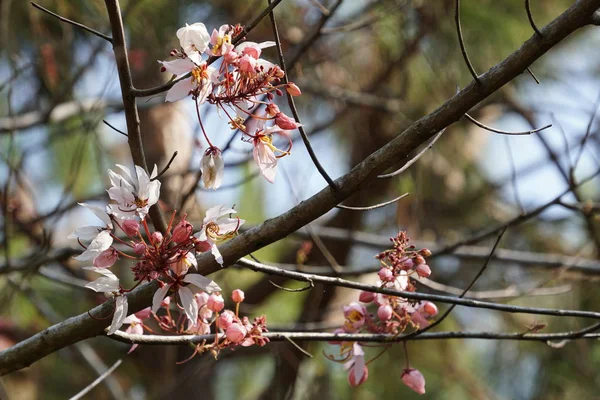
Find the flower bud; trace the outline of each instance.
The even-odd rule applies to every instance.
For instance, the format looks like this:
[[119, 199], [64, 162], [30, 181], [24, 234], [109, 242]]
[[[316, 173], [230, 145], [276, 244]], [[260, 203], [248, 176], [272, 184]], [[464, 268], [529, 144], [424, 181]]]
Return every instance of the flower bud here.
[[146, 249], [146, 244], [139, 242], [135, 244], [133, 250], [135, 254], [141, 255], [145, 253]]
[[425, 260], [422, 255], [417, 255], [416, 257], [415, 255], [414, 262], [417, 264], [425, 264], [426, 261]]
[[417, 370], [412, 368], [408, 368], [403, 371], [401, 378], [404, 384], [419, 394], [426, 394], [425, 387], [425, 380], [422, 374]]
[[218, 326], [220, 328], [224, 330], [227, 330], [232, 324], [234, 319], [234, 315], [232, 311], [226, 310], [226, 311], [219, 315]]
[[117, 250], [111, 247], [105, 250], [96, 257], [93, 262], [94, 266], [98, 268], [108, 268], [112, 266], [118, 259], [118, 255]]
[[266, 112], [268, 116], [273, 117], [280, 113], [280, 109], [279, 108], [276, 104], [272, 103], [269, 103], [266, 107]]
[[285, 72], [277, 65], [274, 65], [272, 68], [272, 75], [277, 78], [282, 78], [285, 76]]
[[391, 306], [389, 305], [383, 305], [378, 308], [377, 315], [380, 320], [385, 321], [391, 319], [393, 314], [393, 310]]
[[432, 255], [432, 253], [429, 249], [425, 248], [421, 250], [420, 253], [423, 257], [428, 257]]
[[355, 370], [354, 366], [349, 369], [348, 374], [348, 380], [351, 387], [357, 387], [366, 381], [368, 377], [368, 368], [365, 364], [364, 369], [364, 371], [359, 381], [358, 382], [356, 381]]
[[389, 268], [383, 267], [379, 270], [378, 275], [382, 282], [389, 282], [393, 280], [394, 279], [394, 275], [392, 271]]
[[221, 295], [211, 294], [208, 299], [207, 302], [207, 308], [212, 311], [216, 312], [220, 312], [224, 307], [224, 300], [222, 296]]
[[219, 148], [213, 146], [208, 148], [205, 152], [201, 162], [202, 178], [205, 188], [214, 190], [220, 187], [224, 169], [224, 162]]
[[429, 301], [426, 301], [423, 303], [422, 310], [426, 313], [431, 317], [433, 317], [437, 315], [438, 314], [438, 310], [437, 306], [433, 303]]
[[419, 277], [428, 277], [431, 275], [431, 271], [430, 267], [426, 264], [419, 264], [416, 268], [415, 270]]
[[275, 124], [282, 129], [287, 130], [292, 130], [297, 128], [301, 125], [296, 122], [295, 120], [280, 112], [276, 115], [275, 116]]
[[286, 91], [292, 96], [298, 96], [302, 94], [302, 93], [298, 86], [295, 84], [291, 82], [290, 82], [286, 84]]
[[245, 297], [245, 295], [243, 291], [239, 289], [235, 289], [232, 293], [232, 297], [231, 295], [232, 300], [236, 303], [240, 303], [244, 301]]
[[168, 307], [170, 304], [171, 299], [170, 296], [168, 296], [164, 298], [161, 303], [161, 307]]
[[226, 330], [226, 337], [230, 342], [238, 344], [242, 342], [244, 339], [247, 333], [246, 329], [241, 325], [238, 323], [232, 323]]
[[414, 265], [414, 263], [412, 259], [408, 258], [402, 262], [401, 265], [401, 269], [407, 271], [413, 269]]
[[162, 243], [163, 237], [162, 233], [157, 231], [156, 231], [151, 234], [151, 238], [153, 243], [158, 244]]
[[193, 228], [192, 224], [185, 220], [186, 216], [185, 214], [181, 221], [177, 224], [173, 230], [172, 235], [172, 240], [177, 243], [181, 243], [188, 239], [192, 235]]
[[196, 241], [195, 244], [195, 250], [198, 252], [205, 252], [211, 250], [211, 244], [206, 241]]
[[278, 96], [282, 96], [283, 94], [283, 93], [280, 89], [276, 89], [275, 92]]
[[140, 224], [135, 220], [131, 219], [129, 220], [125, 220], [121, 225], [123, 232], [129, 236], [136, 236], [139, 231]]
[[361, 291], [359, 295], [359, 301], [365, 303], [370, 303], [375, 299], [376, 295], [376, 294], [371, 292], [365, 291]]

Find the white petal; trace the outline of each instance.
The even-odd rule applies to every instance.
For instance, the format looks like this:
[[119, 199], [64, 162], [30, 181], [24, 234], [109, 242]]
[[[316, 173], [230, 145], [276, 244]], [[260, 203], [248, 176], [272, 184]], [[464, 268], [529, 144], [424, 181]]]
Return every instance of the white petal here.
[[148, 203], [148, 206], [151, 206], [157, 203], [159, 199], [160, 195], [160, 191], [161, 183], [159, 180], [155, 180], [151, 182], [150, 183], [148, 187], [148, 195], [147, 199]]
[[109, 216], [106, 211], [106, 207], [104, 208], [99, 207], [86, 204], [87, 203], [77, 203], [80, 205], [88, 209], [94, 213], [104, 224], [106, 226], [111, 228], [112, 230], [112, 222]]
[[178, 292], [180, 298], [182, 303], [183, 308], [187, 316], [192, 324], [195, 324], [198, 318], [198, 306], [196, 302], [193, 294], [188, 287], [181, 287]]
[[115, 292], [119, 290], [119, 281], [106, 277], [101, 277], [96, 280], [85, 285], [85, 287], [93, 290], [100, 293], [110, 293]]
[[128, 182], [132, 187], [136, 186], [137, 181], [136, 181], [131, 173], [131, 170], [127, 167], [123, 165], [119, 164], [115, 164], [118, 168], [122, 170], [125, 176], [124, 175], [124, 180]]
[[146, 199], [148, 198], [148, 188], [150, 183], [150, 179], [148, 175], [145, 170], [141, 167], [136, 165], [135, 168], [138, 183], [137, 188], [137, 193], [139, 198]]
[[364, 356], [364, 352], [359, 344], [354, 343], [353, 348], [354, 367], [355, 382], [360, 382], [364, 374], [365, 360]]
[[219, 250], [218, 249], [216, 244], [212, 244], [211, 251], [214, 256], [216, 261], [222, 266], [223, 266], [223, 259], [221, 254]]
[[195, 66], [191, 59], [178, 59], [171, 61], [157, 61], [162, 64], [169, 73], [179, 76], [187, 73], [191, 71]]
[[170, 284], [164, 286], [156, 291], [153, 297], [152, 304], [152, 312], [156, 313], [159, 308], [160, 308], [162, 300], [164, 299], [167, 293], [171, 286]]
[[211, 293], [216, 291], [218, 292], [222, 291], [220, 287], [216, 283], [210, 279], [199, 274], [188, 274], [184, 277], [183, 281], [191, 284], [203, 290], [208, 293]]
[[110, 335], [117, 331], [123, 324], [126, 316], [127, 316], [128, 307], [127, 298], [126, 296], [118, 296], [116, 299], [116, 306], [112, 321], [107, 334]]
[[112, 237], [110, 232], [106, 230], [103, 230], [94, 238], [86, 250], [100, 253], [101, 252], [108, 249], [111, 245], [113, 241], [113, 237]]
[[132, 314], [128, 316], [123, 320], [124, 325], [125, 324], [140, 323], [142, 322], [140, 318], [139, 318], [134, 314]]
[[167, 102], [173, 102], [178, 101], [188, 96], [193, 87], [192, 83], [190, 79], [185, 79], [174, 84], [172, 88], [168, 91], [165, 100]]
[[97, 273], [101, 274], [104, 276], [114, 280], [118, 282], [118, 278], [109, 269], [105, 268], [100, 268], [92, 266], [88, 267], [83, 267], [84, 270], [88, 270]]
[[90, 241], [94, 239], [98, 235], [101, 228], [94, 226], [89, 226], [83, 227], [77, 229], [67, 237], [70, 239], [78, 239], [86, 241]]
[[261, 174], [265, 179], [271, 183], [273, 183], [276, 175], [277, 159], [274, 154], [272, 150], [265, 145], [260, 143], [254, 147], [253, 152], [253, 156], [259, 168]]
[[238, 224], [238, 219], [235, 219], [227, 218], [223, 221], [219, 221], [218, 225], [219, 227], [219, 234], [225, 234], [231, 232], [233, 232], [246, 221], [241, 219], [240, 219]]
[[197, 52], [193, 52], [191, 53], [186, 53], [186, 54], [188, 57], [193, 63], [194, 64], [200, 66], [203, 64], [202, 55], [201, 53]]
[[195, 51], [204, 52], [210, 42], [210, 36], [204, 24], [202, 23], [194, 23], [194, 24], [183, 27], [178, 30], [176, 34], [185, 53], [191, 53]]

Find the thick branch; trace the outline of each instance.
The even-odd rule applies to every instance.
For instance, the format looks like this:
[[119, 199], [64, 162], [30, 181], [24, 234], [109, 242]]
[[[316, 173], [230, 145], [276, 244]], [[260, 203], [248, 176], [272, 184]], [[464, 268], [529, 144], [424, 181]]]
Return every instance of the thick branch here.
[[[433, 112], [414, 123], [395, 139], [368, 157], [348, 173], [336, 181], [338, 189], [334, 194], [328, 187], [280, 216], [269, 220], [222, 245], [220, 249], [226, 264], [230, 265], [247, 254], [283, 238], [321, 216], [362, 187], [364, 183], [406, 157], [420, 145], [441, 130], [458, 120], [474, 106], [524, 71], [531, 64], [568, 35], [591, 22], [591, 16], [600, 6], [600, 0], [580, 0], [542, 30], [543, 38], [531, 38], [519, 49], [502, 62], [480, 77], [480, 83], [473, 82]], [[22, 368], [59, 349], [81, 340], [100, 334], [106, 326], [106, 322], [93, 320], [86, 313], [56, 325], [0, 353], [0, 373], [5, 374]], [[136, 312], [149, 304], [157, 285], [152, 284], [141, 287], [129, 294], [130, 312]], [[203, 254], [199, 259], [199, 269], [201, 274], [208, 274], [220, 269], [210, 254]], [[107, 315], [112, 307], [112, 300], [92, 311], [93, 315]], [[109, 10], [117, 4], [114, 0], [106, 0]], [[122, 39], [113, 34], [115, 45]], [[131, 137], [135, 129], [130, 129], [128, 120], [128, 131]], [[119, 52], [122, 56], [125, 52], [124, 47]], [[132, 123], [133, 128], [139, 128], [138, 124]], [[131, 104], [131, 98], [123, 98]], [[124, 72], [119, 68], [120, 77]], [[111, 15], [111, 23], [116, 16]], [[126, 64], [126, 59], [119, 62]]]

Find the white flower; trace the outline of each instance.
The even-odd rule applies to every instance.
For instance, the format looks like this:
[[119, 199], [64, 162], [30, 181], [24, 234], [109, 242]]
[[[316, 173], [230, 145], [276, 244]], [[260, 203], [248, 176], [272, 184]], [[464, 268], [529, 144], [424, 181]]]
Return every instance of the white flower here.
[[221, 154], [221, 150], [215, 147], [209, 147], [204, 154], [201, 163], [202, 178], [205, 188], [210, 189], [218, 189], [221, 185], [224, 167], [224, 162]]
[[277, 157], [272, 149], [271, 138], [267, 136], [263, 136], [254, 142], [253, 157], [259, 168], [260, 173], [268, 182], [273, 183], [275, 179], [277, 170]]
[[223, 265], [223, 259], [217, 247], [216, 242], [228, 239], [234, 236], [238, 229], [245, 221], [238, 218], [232, 218], [226, 217], [226, 215], [238, 213], [233, 209], [229, 209], [222, 205], [218, 205], [207, 210], [201, 230], [194, 235], [198, 239], [203, 242], [207, 242], [211, 247], [211, 251], [218, 263]]
[[184, 52], [189, 55], [194, 52], [202, 53], [207, 49], [211, 39], [206, 27], [203, 23], [195, 23], [189, 26], [186, 22], [186, 26], [177, 30], [176, 34], [180, 42], [180, 45]]
[[77, 239], [81, 241], [89, 241], [90, 243], [85, 251], [74, 259], [84, 261], [93, 260], [112, 245], [113, 239], [110, 232], [114, 229], [109, 213], [110, 215], [113, 211], [109, 205], [104, 209], [100, 207], [90, 205], [83, 203], [77, 203], [91, 211], [105, 224], [101, 227], [95, 226], [88, 226], [77, 229], [67, 237], [71, 239]]
[[[195, 325], [197, 321], [199, 309], [194, 294], [190, 288], [186, 286], [181, 286], [178, 290], [178, 294], [187, 317], [190, 321], [191, 325]], [[212, 293], [214, 291], [221, 291], [221, 288], [213, 281], [199, 274], [186, 274], [182, 281], [203, 290], [208, 293]], [[152, 312], [156, 313], [160, 307], [162, 302], [172, 285], [173, 284], [167, 284], [155, 292], [152, 303]], [[190, 253], [188, 253], [191, 257], [185, 256], [187, 257], [183, 260], [196, 266], [196, 261], [194, 256]], [[176, 268], [175, 272], [186, 273], [187, 269]], [[195, 260], [192, 263], [191, 259]]]
[[109, 270], [104, 268], [90, 267], [85, 267], [83, 268], [103, 275], [103, 276], [84, 286], [97, 292], [101, 292], [116, 297], [114, 314], [107, 334], [110, 335], [117, 331], [123, 324], [126, 318], [128, 309], [127, 297], [120, 293], [120, 288], [119, 279]]
[[352, 356], [350, 360], [343, 365], [347, 369], [354, 367], [354, 382], [360, 382], [362, 379], [365, 372], [364, 370], [365, 366], [365, 354], [363, 349], [358, 343], [354, 342], [352, 349]]
[[109, 197], [118, 203], [113, 209], [113, 213], [120, 218], [127, 219], [131, 219], [136, 215], [143, 219], [148, 213], [150, 207], [158, 202], [161, 183], [157, 180], [151, 180], [157, 176], [157, 169], [156, 164], [150, 177], [143, 168], [135, 165], [136, 176], [133, 176], [128, 168], [122, 165], [116, 164], [123, 172], [123, 174], [118, 174], [109, 169], [109, 175], [112, 186], [108, 191]]
[[174, 102], [183, 99], [193, 92], [197, 97], [199, 104], [202, 104], [212, 92], [214, 84], [218, 83], [219, 72], [216, 68], [207, 65], [206, 61], [202, 61], [198, 53], [194, 53], [186, 58], [169, 61], [159, 61], [168, 72], [175, 75], [179, 78], [184, 75], [191, 72], [191, 77], [175, 83], [167, 93], [165, 101], [170, 102]]

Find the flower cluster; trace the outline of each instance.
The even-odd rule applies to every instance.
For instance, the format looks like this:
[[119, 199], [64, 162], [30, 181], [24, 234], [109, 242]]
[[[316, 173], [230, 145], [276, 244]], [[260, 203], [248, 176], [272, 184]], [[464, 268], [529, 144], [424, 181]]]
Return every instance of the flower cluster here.
[[[275, 95], [281, 96], [285, 89], [290, 95], [297, 96], [302, 93], [294, 83], [281, 83], [285, 73], [280, 67], [260, 57], [263, 49], [274, 46], [275, 42], [258, 43], [247, 41], [234, 45], [233, 39], [243, 36], [243, 27], [239, 25], [223, 25], [209, 35], [204, 23], [195, 23], [181, 28], [176, 32], [181, 48], [172, 50], [170, 55], [176, 59], [169, 61], [160, 61], [162, 71], [171, 73], [177, 81], [166, 94], [166, 101], [172, 102], [191, 96], [196, 103], [197, 113], [201, 129], [208, 144], [201, 163], [204, 184], [206, 188], [217, 189], [221, 184], [224, 165], [220, 149], [213, 145], [202, 123], [198, 109], [200, 104], [207, 103], [214, 105], [226, 115], [231, 129], [242, 132], [242, 140], [253, 144], [253, 156], [263, 177], [273, 184], [276, 174], [277, 159], [290, 154], [292, 144], [288, 131], [300, 127], [296, 121], [280, 111], [277, 105], [273, 102]], [[273, 143], [273, 135], [279, 135], [289, 142], [288, 148], [284, 150], [277, 148]], [[209, 65], [209, 61], [214, 61], [214, 57], [221, 57], [220, 65], [218, 69]], [[267, 126], [267, 122], [272, 122], [271, 126]]]
[[[128, 324], [127, 333], [142, 334], [147, 328], [143, 322], [153, 316], [161, 328], [175, 332], [194, 332], [210, 333], [210, 326], [215, 324], [215, 330], [227, 330], [219, 317], [224, 305], [221, 289], [215, 282], [197, 273], [190, 273], [190, 268], [197, 268], [196, 253], [210, 251], [218, 263], [223, 265], [223, 259], [216, 244], [235, 236], [244, 220], [232, 217], [237, 211], [221, 205], [214, 206], [207, 211], [200, 230], [194, 234], [194, 228], [184, 214], [174, 226], [176, 213], [174, 212], [165, 233], [150, 230], [146, 220], [150, 207], [158, 202], [160, 187], [155, 167], [150, 177], [143, 168], [136, 166], [133, 174], [127, 167], [117, 165], [122, 174], [109, 170], [111, 186], [107, 191], [113, 203], [103, 208], [81, 203], [102, 221], [103, 226], [90, 226], [77, 229], [70, 237], [76, 238], [85, 250], [75, 259], [90, 262], [94, 265], [83, 268], [103, 276], [85, 286], [95, 291], [115, 297], [115, 308], [108, 334], [112, 334], [124, 324]], [[120, 258], [131, 260], [135, 287], [144, 281], [157, 281], [160, 287], [153, 296], [152, 307], [129, 316], [126, 293], [134, 289], [123, 289], [119, 280], [109, 269]], [[239, 318], [237, 307], [229, 325], [240, 325], [239, 335], [243, 334], [242, 340], [227, 340], [224, 346], [264, 344], [266, 339], [261, 338], [261, 333], [267, 330], [264, 317], [251, 324], [246, 317]], [[175, 318], [170, 309], [172, 295], [178, 298], [175, 309], [181, 310]], [[243, 300], [243, 292], [236, 290], [232, 299], [239, 305]], [[166, 316], [157, 317], [160, 308], [166, 309]], [[117, 229], [123, 234], [117, 236]], [[216, 317], [211, 320], [214, 311]]]
[[[407, 328], [420, 329], [428, 326], [430, 322], [438, 313], [438, 309], [434, 303], [427, 301], [413, 301], [400, 297], [362, 291], [359, 296], [359, 302], [355, 302], [343, 307], [345, 321], [342, 327], [334, 332], [339, 333], [368, 333], [398, 335], [404, 332]], [[379, 260], [381, 265], [378, 274], [377, 286], [402, 291], [416, 291], [416, 287], [410, 279], [414, 277], [420, 278], [428, 276], [432, 273], [424, 258], [432, 254], [428, 249], [417, 250], [414, 245], [410, 245], [405, 232], [400, 232], [395, 238], [391, 238], [392, 248], [378, 254], [375, 258]], [[355, 387], [363, 383], [368, 377], [368, 370], [364, 352], [361, 345], [355, 342], [339, 342], [341, 361], [346, 362], [346, 367], [349, 371], [348, 379], [351, 386]], [[406, 385], [420, 394], [425, 393], [425, 381], [420, 372], [407, 366], [402, 375], [402, 380]], [[366, 305], [373, 305], [375, 313], [369, 313]]]

